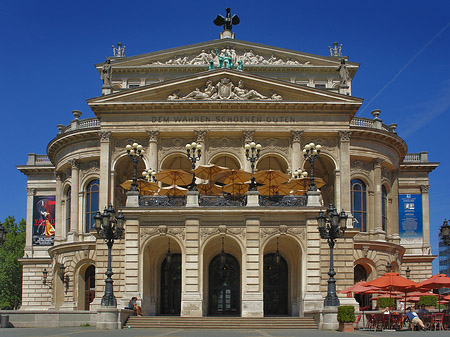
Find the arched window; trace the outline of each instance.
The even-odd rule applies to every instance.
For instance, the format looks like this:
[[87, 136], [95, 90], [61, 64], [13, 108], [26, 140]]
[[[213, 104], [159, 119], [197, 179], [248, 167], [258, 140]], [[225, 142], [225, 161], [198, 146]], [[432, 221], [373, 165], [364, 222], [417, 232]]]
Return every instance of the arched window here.
[[382, 189], [382, 227], [383, 231], [386, 231], [387, 226], [388, 222], [387, 217], [387, 192], [385, 187], [383, 184]]
[[65, 211], [66, 217], [66, 232], [67, 234], [70, 230], [71, 216], [71, 187], [69, 187], [66, 192], [65, 195], [65, 203], [66, 207]]
[[86, 232], [89, 232], [90, 229], [94, 229], [95, 223], [94, 217], [99, 208], [99, 180], [97, 179], [92, 181], [87, 185], [86, 192]]
[[359, 179], [352, 179], [351, 182], [351, 208], [354, 218], [355, 216], [354, 228], [356, 228], [363, 232], [367, 231], [366, 230], [367, 219], [366, 198], [366, 186], [364, 182]]

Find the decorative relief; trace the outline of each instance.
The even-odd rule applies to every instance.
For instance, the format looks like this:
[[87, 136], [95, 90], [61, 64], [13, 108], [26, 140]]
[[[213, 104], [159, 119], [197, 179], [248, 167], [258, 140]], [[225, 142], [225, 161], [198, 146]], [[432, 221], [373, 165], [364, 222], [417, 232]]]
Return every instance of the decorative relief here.
[[368, 246], [364, 246], [363, 249], [363, 256], [364, 258], [368, 258], [369, 247]]
[[382, 167], [381, 166], [384, 161], [384, 160], [380, 158], [376, 158], [373, 163], [373, 167], [376, 168]]
[[351, 171], [356, 171], [368, 173], [372, 170], [370, 169], [372, 169], [370, 164], [366, 162], [358, 161], [352, 161], [350, 167], [351, 165]]
[[155, 130], [150, 130], [152, 131], [147, 131], [147, 134], [149, 138], [149, 142], [156, 142], [158, 141], [159, 131]]
[[350, 131], [339, 131], [339, 136], [341, 141], [350, 141], [351, 136], [352, 132]]
[[421, 188], [421, 192], [424, 193], [428, 193], [429, 191], [430, 185], [421, 185], [420, 188]]
[[393, 179], [393, 175], [392, 171], [389, 171], [386, 167], [382, 167], [382, 178], [384, 178], [388, 179], [391, 184], [392, 184]]
[[55, 176], [56, 180], [60, 182], [63, 181], [64, 181], [65, 176], [64, 173], [57, 171], [56, 173], [55, 171]]
[[225, 137], [221, 138], [209, 138], [208, 141], [208, 146], [209, 150], [216, 149], [222, 149], [238, 148], [242, 147], [241, 139], [237, 138], [232, 138]]
[[307, 139], [303, 140], [304, 144], [301, 146], [303, 147], [307, 144], [311, 143], [312, 142], [316, 144], [321, 144], [322, 148], [321, 152], [331, 154], [338, 160], [338, 147], [337, 140], [334, 138], [309, 138], [311, 139]]
[[295, 130], [291, 130], [292, 143], [297, 143], [295, 142], [299, 143], [301, 140], [301, 136], [303, 133], [303, 131]]
[[73, 159], [69, 161], [72, 168], [72, 169], [76, 169], [79, 170], [80, 168], [80, 161], [76, 159]]
[[95, 161], [91, 161], [93, 162], [82, 163], [80, 164], [81, 176], [84, 177], [89, 174], [95, 172], [95, 173], [99, 172], [100, 168], [99, 167], [99, 162]]
[[201, 89], [197, 88], [193, 91], [182, 97], [180, 96], [180, 92], [178, 89], [166, 98], [170, 101], [181, 100], [270, 100], [279, 101], [283, 98], [275, 92], [272, 91], [270, 95], [266, 96], [253, 89], [249, 89], [245, 88], [244, 81], [240, 79], [236, 86], [229, 78], [222, 78], [218, 83], [214, 84], [211, 80], [207, 80], [204, 88]]
[[27, 195], [30, 196], [34, 196], [36, 191], [36, 189], [34, 188], [26, 188], [27, 192]]
[[254, 140], [254, 136], [255, 132], [254, 130], [243, 130], [242, 132], [244, 137], [244, 141], [245, 143], [249, 143], [253, 141]]
[[289, 233], [290, 234], [294, 236], [298, 237], [303, 240], [306, 238], [306, 231], [304, 227], [298, 227], [298, 223], [296, 227], [284, 225], [281, 225], [277, 227], [261, 227], [261, 233], [260, 231], [261, 239], [261, 240], [265, 240], [267, 237], [277, 235], [285, 235]]
[[245, 65], [262, 65], [273, 66], [280, 65], [284, 66], [289, 65], [297, 66], [302, 64], [306, 65], [311, 63], [307, 61], [303, 63], [295, 59], [289, 57], [281, 58], [272, 53], [270, 56], [265, 56], [255, 53], [252, 49], [248, 50], [237, 50], [233, 47], [227, 47], [220, 50], [202, 50], [199, 54], [187, 55], [178, 55], [166, 60], [158, 60], [149, 64], [152, 65], [201, 65], [208, 66], [213, 63], [217, 68], [220, 64], [220, 59], [225, 57], [231, 59], [232, 63], [235, 64], [241, 63]]
[[111, 137], [111, 134], [113, 134], [109, 131], [101, 131], [97, 134], [99, 134], [100, 140], [102, 142], [109, 142]]
[[209, 132], [206, 130], [194, 130], [194, 131], [196, 135], [196, 141], [199, 142], [204, 143], [205, 141], [206, 134]]
[[245, 228], [241, 227], [240, 228], [232, 227], [223, 224], [216, 227], [201, 227], [200, 230], [200, 235], [201, 241], [203, 241], [209, 237], [213, 235], [219, 234], [220, 236], [224, 236], [228, 234], [235, 236], [243, 240], [245, 239]]
[[140, 235], [142, 239], [145, 238], [155, 236], [157, 235], [162, 236], [171, 235], [179, 238], [181, 240], [179, 241], [184, 241], [185, 237], [185, 229], [182, 227], [169, 227], [166, 225], [159, 225], [158, 227], [146, 228], [141, 228]]

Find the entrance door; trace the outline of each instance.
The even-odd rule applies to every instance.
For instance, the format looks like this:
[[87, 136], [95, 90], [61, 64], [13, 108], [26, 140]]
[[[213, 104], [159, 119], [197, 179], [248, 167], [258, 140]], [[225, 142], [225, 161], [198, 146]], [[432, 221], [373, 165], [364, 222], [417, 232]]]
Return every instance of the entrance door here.
[[181, 254], [172, 254], [169, 263], [166, 257], [162, 264], [161, 269], [161, 308], [160, 313], [170, 315], [179, 315], [181, 307]]
[[278, 261], [276, 254], [272, 253], [264, 256], [264, 315], [288, 315], [288, 268], [287, 263], [284, 258], [280, 255]]
[[95, 296], [95, 267], [92, 265], [86, 269], [84, 280], [85, 282], [85, 306], [84, 310], [90, 310], [90, 303], [94, 300]]
[[209, 315], [240, 315], [240, 269], [238, 261], [231, 254], [222, 253], [213, 258], [210, 263], [209, 268]]

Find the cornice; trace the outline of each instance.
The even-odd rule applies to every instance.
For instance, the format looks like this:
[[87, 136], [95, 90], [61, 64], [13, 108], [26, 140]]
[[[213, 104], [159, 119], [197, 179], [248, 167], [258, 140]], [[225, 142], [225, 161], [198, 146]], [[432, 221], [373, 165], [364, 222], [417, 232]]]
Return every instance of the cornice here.
[[439, 166], [439, 162], [407, 162], [409, 163], [402, 162], [400, 165], [400, 170], [403, 171], [424, 171], [428, 173], [432, 172], [435, 169]]

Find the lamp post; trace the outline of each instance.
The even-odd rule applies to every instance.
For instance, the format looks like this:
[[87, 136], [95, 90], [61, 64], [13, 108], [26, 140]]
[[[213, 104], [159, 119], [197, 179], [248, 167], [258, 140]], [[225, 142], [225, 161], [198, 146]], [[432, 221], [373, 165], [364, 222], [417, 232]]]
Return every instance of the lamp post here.
[[406, 270], [406, 278], [409, 279], [410, 279], [411, 273], [411, 269], [410, 271], [409, 265]]
[[5, 228], [3, 226], [1, 222], [0, 223], [0, 248], [3, 245], [6, 239], [6, 236], [7, 232]]
[[115, 239], [121, 239], [124, 231], [124, 227], [125, 219], [121, 211], [116, 217], [115, 211], [111, 204], [109, 206], [103, 213], [97, 212], [95, 216], [95, 227], [98, 237], [104, 240], [108, 248], [108, 255], [107, 270], [105, 274], [107, 277], [105, 281], [105, 290], [104, 295], [101, 301], [101, 306], [110, 306], [117, 307], [117, 302], [113, 292], [113, 281], [111, 277], [113, 274], [111, 267], [111, 251]]
[[294, 179], [301, 178], [306, 178], [308, 174], [305, 170], [299, 169], [297, 170], [295, 170], [292, 175]]
[[244, 147], [245, 148], [245, 152], [246, 158], [251, 164], [251, 171], [252, 175], [251, 182], [249, 186], [249, 191], [256, 191], [257, 189], [254, 176], [253, 177], [256, 160], [257, 161], [259, 159], [262, 146], [258, 142], [258, 144], [252, 141], [251, 143], [246, 143]]
[[331, 202], [325, 214], [321, 210], [317, 219], [319, 232], [322, 239], [326, 239], [330, 248], [330, 268], [328, 273], [329, 277], [327, 295], [324, 301], [324, 306], [339, 306], [340, 303], [336, 293], [336, 282], [334, 278], [336, 274], [334, 270], [333, 257], [333, 251], [336, 240], [344, 235], [346, 228], [346, 222], [348, 217], [344, 211], [339, 214]]
[[145, 178], [147, 181], [152, 182], [157, 182], [157, 180], [155, 176], [157, 172], [151, 169], [147, 169], [143, 171], [142, 174]]
[[135, 142], [131, 146], [129, 143], [126, 147], [127, 153], [131, 160], [133, 164], [133, 181], [129, 190], [132, 191], [138, 191], [137, 178], [137, 164], [140, 158], [144, 157], [143, 156], [142, 149], [143, 151], [143, 146]]
[[442, 241], [444, 244], [445, 245], [450, 246], [450, 227], [448, 224], [447, 220], [445, 219], [440, 229], [440, 234]]
[[[193, 142], [190, 144], [186, 144], [186, 153], [189, 160], [191, 161], [192, 165], [192, 170], [196, 169], [195, 168], [196, 162], [200, 160], [201, 156], [202, 145], [199, 143]], [[195, 181], [195, 174], [193, 171], [193, 179], [190, 185], [189, 186], [189, 190], [192, 191], [197, 191], [197, 187]]]
[[386, 266], [386, 272], [389, 273], [392, 271], [392, 267], [389, 261]]
[[317, 191], [317, 188], [314, 182], [314, 162], [318, 157], [322, 148], [322, 146], [318, 144], [317, 145], [311, 142], [311, 143], [305, 145], [303, 151], [303, 153], [305, 160], [309, 161], [310, 165], [311, 174], [310, 175], [310, 182], [308, 191]]

